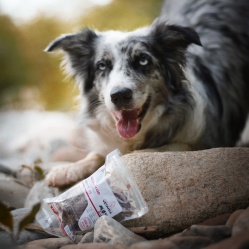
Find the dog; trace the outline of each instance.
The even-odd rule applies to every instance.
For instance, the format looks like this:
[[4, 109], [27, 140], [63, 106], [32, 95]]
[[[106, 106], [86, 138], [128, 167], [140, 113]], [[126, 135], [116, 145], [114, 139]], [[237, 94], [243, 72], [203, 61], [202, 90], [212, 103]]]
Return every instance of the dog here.
[[70, 185], [88, 176], [102, 165], [107, 154], [117, 147], [124, 154], [136, 151], [179, 151], [209, 149], [209, 148], [235, 146], [246, 123], [249, 107], [249, 2], [245, 0], [181, 0], [176, 4], [176, 0], [165, 0], [161, 16], [150, 25], [130, 32], [112, 31], [101, 32], [86, 28], [77, 33], [63, 35], [50, 43], [45, 51], [50, 52], [60, 50], [64, 51], [64, 70], [73, 77], [79, 87], [82, 100], [82, 125], [89, 154], [81, 160], [72, 164], [52, 169], [48, 174], [46, 179], [50, 185], [60, 187]]

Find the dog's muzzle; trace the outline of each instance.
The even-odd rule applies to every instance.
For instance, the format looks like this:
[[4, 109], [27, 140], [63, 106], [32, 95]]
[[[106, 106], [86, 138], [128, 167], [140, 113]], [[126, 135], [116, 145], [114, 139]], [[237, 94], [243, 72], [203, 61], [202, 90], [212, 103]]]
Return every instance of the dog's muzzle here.
[[120, 135], [124, 138], [131, 138], [135, 136], [139, 131], [141, 128], [141, 122], [146, 113], [147, 109], [148, 109], [150, 100], [148, 98], [147, 100], [144, 104], [144, 105], [139, 108], [134, 108], [134, 102], [132, 90], [128, 88], [114, 88], [111, 92], [110, 96], [112, 102], [115, 106], [116, 112], [115, 110], [113, 114], [116, 119], [117, 123], [117, 129]]

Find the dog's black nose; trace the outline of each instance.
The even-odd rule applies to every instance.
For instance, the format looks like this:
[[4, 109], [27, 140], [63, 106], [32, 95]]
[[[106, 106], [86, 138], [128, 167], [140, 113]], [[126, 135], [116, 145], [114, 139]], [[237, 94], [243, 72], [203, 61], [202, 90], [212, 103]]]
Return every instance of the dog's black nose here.
[[111, 92], [110, 97], [111, 95], [111, 100], [115, 105], [120, 106], [126, 105], [130, 103], [132, 99], [132, 90], [128, 88], [114, 88]]

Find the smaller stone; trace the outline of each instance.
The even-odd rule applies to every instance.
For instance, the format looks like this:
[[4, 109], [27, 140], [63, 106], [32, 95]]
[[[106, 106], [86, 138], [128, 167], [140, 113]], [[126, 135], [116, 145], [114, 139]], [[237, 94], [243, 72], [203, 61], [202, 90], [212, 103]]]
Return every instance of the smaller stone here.
[[230, 238], [226, 239], [214, 244], [204, 248], [202, 249], [244, 249], [249, 248], [249, 230], [246, 230], [243, 232], [235, 235]]
[[142, 237], [132, 232], [128, 229], [112, 218], [104, 215], [104, 216], [100, 217], [95, 224], [94, 229], [94, 238], [93, 242], [104, 242], [110, 244], [114, 244], [126, 246], [129, 246], [137, 242], [141, 241], [145, 241], [146, 240]]
[[144, 242], [140, 242], [132, 245], [129, 249], [180, 249], [199, 249], [209, 245], [213, 243], [213, 241], [208, 238], [196, 236], [185, 236], [183, 237], [172, 237], [165, 239], [153, 240]]
[[20, 246], [19, 245], [18, 249], [48, 249], [46, 247], [33, 245], [26, 246], [25, 244]]
[[210, 239], [205, 237], [197, 236], [184, 236], [182, 237], [173, 237], [169, 239], [169, 241], [175, 244], [177, 249], [199, 249], [209, 245], [213, 243], [214, 242]]
[[30, 189], [34, 184], [34, 175], [32, 169], [33, 168], [27, 165], [27, 168], [26, 165], [21, 165], [23, 166], [20, 166], [18, 170], [16, 172], [16, 177], [18, 180], [19, 181], [23, 183], [23, 185], [24, 185]]
[[181, 236], [201, 236], [209, 238], [215, 242], [217, 242], [227, 238], [231, 236], [231, 228], [228, 227], [224, 225], [214, 226], [197, 225], [193, 225], [188, 229], [184, 230], [181, 234]]
[[249, 208], [248, 208], [242, 212], [238, 217], [234, 223], [232, 230], [232, 236], [233, 236], [242, 232], [249, 229]]
[[82, 238], [78, 244], [88, 243], [92, 243], [94, 238], [94, 232], [87, 232]]
[[226, 213], [224, 214], [223, 214], [216, 216], [212, 218], [207, 219], [200, 223], [197, 224], [199, 225], [207, 225], [212, 226], [221, 225], [225, 225], [227, 221], [231, 214], [232, 213]]
[[0, 162], [0, 172], [6, 175], [7, 175], [11, 176], [16, 177], [16, 172], [9, 167], [9, 166], [2, 164], [2, 162]]
[[42, 239], [29, 242], [23, 245], [23, 246], [25, 249], [38, 248], [54, 249], [60, 248], [65, 245], [73, 244], [73, 243], [70, 239], [66, 238], [50, 238], [46, 239]]
[[[16, 246], [13, 242], [8, 236], [7, 239], [1, 236], [2, 231], [1, 233], [0, 231], [0, 248], [3, 249], [16, 249]], [[7, 234], [6, 235], [7, 237]]]
[[178, 248], [175, 244], [171, 242], [167, 239], [161, 239], [157, 240], [154, 240], [139, 242], [132, 245], [129, 249], [178, 249]]
[[240, 215], [241, 214], [246, 210], [244, 209], [239, 209], [235, 211], [229, 216], [229, 217], [226, 223], [227, 226], [231, 228], [232, 228], [235, 222]]
[[143, 237], [146, 239], [149, 239], [153, 237], [158, 237], [158, 226], [141, 226], [139, 227], [129, 227], [129, 231], [130, 230], [134, 233]]
[[113, 245], [105, 243], [87, 243], [83, 244], [77, 244], [64, 246], [59, 249], [128, 249], [128, 247], [120, 245]]
[[54, 197], [60, 194], [59, 190], [56, 188], [50, 187], [46, 182], [42, 180], [43, 181], [39, 181], [34, 184], [26, 198], [24, 206], [27, 207], [31, 207], [37, 203], [42, 201], [45, 198], [49, 198]]

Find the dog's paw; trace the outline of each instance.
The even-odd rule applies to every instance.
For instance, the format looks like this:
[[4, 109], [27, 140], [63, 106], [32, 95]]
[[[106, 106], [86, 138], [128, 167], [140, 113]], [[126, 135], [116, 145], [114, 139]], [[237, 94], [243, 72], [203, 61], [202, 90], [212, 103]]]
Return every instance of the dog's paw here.
[[58, 166], [50, 170], [45, 179], [49, 186], [58, 187], [63, 187], [71, 185], [75, 183], [80, 180], [77, 171], [76, 167], [72, 164], [68, 165]]
[[104, 157], [98, 154], [94, 153], [89, 153], [85, 158], [75, 163], [72, 163], [67, 165], [59, 166], [52, 168], [48, 174], [47, 175], [45, 179], [49, 186], [58, 187], [64, 187], [72, 185], [85, 178], [89, 176], [96, 171], [99, 167], [103, 165], [104, 161]]

